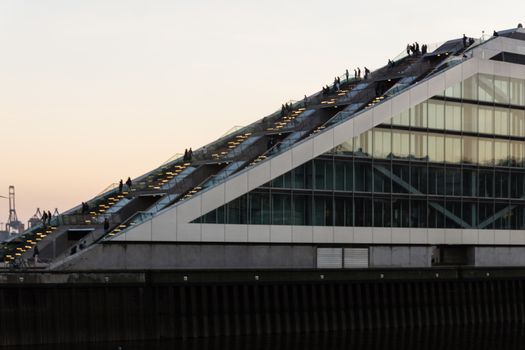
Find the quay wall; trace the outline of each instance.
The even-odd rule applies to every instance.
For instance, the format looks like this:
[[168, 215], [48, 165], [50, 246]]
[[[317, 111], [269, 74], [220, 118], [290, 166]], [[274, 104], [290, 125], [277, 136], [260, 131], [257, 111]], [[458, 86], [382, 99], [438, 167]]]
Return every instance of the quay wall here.
[[0, 273], [0, 346], [31, 344], [98, 342], [154, 339], [326, 332], [377, 329], [416, 329], [443, 327], [509, 325], [519, 325], [525, 322], [525, 268], [468, 268], [449, 267], [445, 268], [340, 270], [219, 270], [36, 272], [26, 271], [6, 272]]

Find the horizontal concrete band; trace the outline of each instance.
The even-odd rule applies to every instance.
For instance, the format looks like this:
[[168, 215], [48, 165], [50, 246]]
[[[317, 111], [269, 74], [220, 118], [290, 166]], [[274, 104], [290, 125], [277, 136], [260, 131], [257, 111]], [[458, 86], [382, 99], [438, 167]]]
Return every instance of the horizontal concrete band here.
[[3, 273], [0, 282], [1, 287], [15, 286], [54, 285], [117, 285], [128, 284], [132, 285], [181, 284], [219, 284], [242, 283], [246, 284], [271, 283], [323, 282], [348, 281], [367, 281], [374, 280], [378, 281], [391, 280], [411, 281], [422, 280], [480, 280], [503, 279], [525, 279], [525, 267], [510, 268], [439, 267], [441, 268], [420, 268], [414, 269], [383, 268], [340, 270], [258, 270], [201, 270], [139, 271], [135, 272], [123, 271], [99, 272], [60, 272], [55, 273], [26, 271], [9, 272]]

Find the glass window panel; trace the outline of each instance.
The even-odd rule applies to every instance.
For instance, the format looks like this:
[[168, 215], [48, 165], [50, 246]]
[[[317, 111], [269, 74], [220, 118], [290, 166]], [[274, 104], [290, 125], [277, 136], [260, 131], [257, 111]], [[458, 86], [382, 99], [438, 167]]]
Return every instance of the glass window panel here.
[[520, 171], [512, 171], [511, 174], [511, 187], [510, 194], [512, 198], [521, 198], [525, 196], [525, 173], [524, 173]]
[[383, 129], [374, 129], [374, 150], [373, 154], [375, 158], [380, 158], [384, 159], [390, 157], [391, 153], [391, 130]]
[[462, 118], [461, 113], [462, 111], [461, 104], [457, 103], [447, 102], [445, 106], [445, 126], [446, 130], [450, 130], [461, 131], [461, 120]]
[[355, 226], [366, 227], [372, 227], [372, 213], [373, 211], [371, 198], [367, 198], [355, 197], [354, 200], [354, 214], [355, 212], [354, 218]]
[[479, 164], [486, 165], [493, 165], [494, 161], [493, 150], [493, 140], [489, 139], [479, 138], [478, 141], [478, 154]]
[[425, 166], [411, 165], [410, 170], [411, 171], [410, 182], [411, 186], [416, 190], [421, 193], [427, 193], [428, 172], [428, 168]]
[[314, 226], [333, 226], [333, 208], [332, 197], [324, 196], [314, 195]]
[[477, 75], [474, 76], [467, 79], [463, 82], [463, 91], [462, 89], [463, 97], [464, 99], [469, 100], [475, 101], [478, 99], [477, 94], [478, 89], [477, 86], [477, 82], [478, 78]]
[[410, 117], [411, 125], [412, 127], [421, 128], [427, 128], [427, 109], [428, 107], [426, 102], [422, 102], [424, 103], [419, 104], [411, 109], [410, 112]]
[[477, 138], [473, 137], [468, 137], [464, 136], [462, 139], [463, 143], [462, 152], [463, 153], [462, 160], [463, 163], [473, 164], [477, 164], [478, 160], [477, 154], [478, 152], [478, 142]]
[[525, 80], [511, 78], [510, 81], [510, 103], [513, 105], [520, 106], [524, 106], [525, 104]]
[[409, 132], [397, 130], [392, 130], [392, 154], [394, 158], [401, 158], [405, 159], [409, 157], [410, 153], [410, 136]]
[[448, 97], [452, 98], [456, 98], [460, 99], [462, 96], [462, 85], [463, 84], [459, 83], [455, 85], [450, 87], [445, 90], [445, 96]]
[[412, 159], [417, 160], [428, 160], [427, 139], [427, 134], [412, 132], [410, 135], [410, 155]]
[[306, 166], [310, 166], [310, 162], [307, 163], [300, 166], [299, 166], [293, 170], [293, 178], [292, 187], [301, 189], [305, 188], [306, 182], [305, 175], [306, 177]]
[[525, 206], [516, 206], [512, 211], [510, 217], [511, 215], [511, 229], [522, 230], [525, 228]]
[[291, 194], [277, 194], [273, 193], [272, 196], [272, 224], [277, 225], [291, 225], [292, 221], [291, 208]]
[[429, 161], [432, 162], [443, 162], [444, 160], [444, 136], [440, 135], [429, 134], [428, 137], [428, 153]]
[[392, 171], [395, 176], [392, 181], [392, 192], [399, 193], [408, 193], [410, 186], [410, 167], [407, 165], [400, 165], [392, 164]]
[[493, 227], [493, 223], [491, 219], [493, 217], [494, 213], [494, 203], [491, 201], [480, 201], [478, 204], [478, 227], [481, 229], [492, 229]]
[[251, 224], [270, 224], [270, 206], [269, 193], [261, 193], [253, 192], [249, 194], [249, 205], [250, 215], [249, 219]]
[[477, 202], [472, 200], [473, 201], [463, 201], [462, 207], [462, 215], [463, 221], [470, 225], [470, 226], [474, 228], [477, 227], [478, 220], [477, 215]]
[[373, 213], [374, 221], [374, 227], [391, 227], [391, 198], [374, 198], [374, 209]]
[[510, 166], [509, 145], [509, 141], [505, 140], [497, 140], [497, 138], [494, 142], [494, 152], [495, 164], [498, 166]]
[[445, 186], [447, 195], [456, 196], [460, 196], [462, 192], [461, 190], [462, 178], [461, 168], [447, 168], [446, 171], [445, 182], [446, 180]]
[[410, 219], [409, 200], [400, 198], [392, 198], [392, 227], [410, 227]]
[[371, 157], [372, 153], [372, 145], [373, 147], [372, 141], [373, 139], [372, 134], [373, 136], [372, 130], [370, 130], [354, 138], [354, 153], [356, 156], [363, 157]]
[[521, 110], [510, 109], [510, 134], [513, 136], [525, 137], [525, 111]]
[[478, 131], [478, 109], [477, 105], [475, 105], [464, 103], [463, 105], [462, 103], [463, 112], [462, 110], [463, 122], [463, 131], [477, 133]]
[[462, 171], [462, 190], [463, 196], [477, 196], [478, 182], [478, 171], [475, 169], [463, 168]]
[[512, 207], [510, 207], [508, 202], [496, 202], [495, 205], [495, 213], [503, 213], [503, 215], [498, 215], [494, 222], [494, 229], [510, 229], [511, 227], [511, 215], [509, 215], [513, 212], [511, 211]]
[[495, 108], [494, 111], [494, 130], [495, 134], [500, 135], [509, 135], [509, 109], [499, 108]]
[[392, 120], [392, 125], [406, 126], [410, 126], [410, 114], [409, 110], [407, 110], [398, 115], [393, 117]]
[[390, 177], [386, 175], [381, 171], [380, 171], [376, 168], [380, 166], [382, 167], [388, 171], [390, 170], [390, 165], [377, 164], [375, 165], [374, 174], [374, 192], [377, 193], [381, 192], [382, 193], [390, 193], [391, 191], [391, 181]]
[[479, 101], [490, 102], [494, 102], [494, 77], [489, 75], [482, 74], [478, 74], [478, 99]]
[[495, 197], [502, 198], [509, 198], [510, 178], [510, 172], [506, 171], [496, 171], [494, 179], [494, 187]]
[[447, 211], [447, 215], [445, 215], [445, 227], [450, 228], [461, 228], [461, 226], [457, 219], [461, 220], [462, 216], [462, 206], [461, 201], [457, 200], [452, 200], [447, 198], [445, 205]]
[[340, 197], [335, 199], [335, 226], [353, 226], [353, 199], [350, 197]]
[[479, 178], [478, 185], [478, 196], [481, 197], [493, 197], [494, 195], [494, 172], [489, 170], [481, 170], [479, 171], [478, 180]]
[[444, 102], [440, 101], [430, 100], [428, 103], [428, 128], [433, 129], [444, 130], [444, 113], [445, 109], [444, 106]]
[[242, 196], [227, 204], [227, 224], [247, 224], [247, 196]]
[[312, 225], [312, 195], [301, 195], [293, 194], [293, 225]]
[[355, 191], [362, 192], [372, 192], [372, 167], [370, 163], [360, 162], [355, 162], [354, 171], [354, 181]]
[[510, 100], [509, 91], [509, 78], [495, 76], [494, 79], [494, 101], [497, 103], [505, 104], [509, 104]]
[[340, 155], [349, 155], [353, 154], [353, 139], [350, 140], [345, 142], [335, 147], [331, 152], [332, 153]]
[[478, 109], [478, 129], [479, 133], [492, 134], [494, 133], [494, 108], [490, 107], [479, 106]]
[[340, 191], [344, 191], [345, 189], [345, 183], [346, 179], [345, 172], [346, 168], [345, 166], [347, 162], [341, 161], [335, 161], [334, 163], [335, 173], [334, 171], [335, 179], [335, 184], [334, 189]]
[[427, 201], [424, 199], [413, 199], [413, 197], [410, 201], [410, 226], [418, 228], [424, 228], [428, 227], [427, 220]]
[[461, 161], [462, 154], [461, 149], [461, 137], [459, 136], [447, 136], [445, 140], [445, 161], [449, 163], [460, 163]]
[[443, 200], [439, 199], [433, 199], [428, 201], [428, 228], [445, 228], [445, 218], [443, 212], [445, 205]]
[[519, 166], [519, 167], [523, 166], [523, 163], [525, 155], [525, 146], [524, 142], [518, 141], [511, 141], [510, 144], [510, 150], [511, 166]]
[[428, 193], [436, 195], [445, 195], [445, 177], [444, 168], [430, 167], [428, 169]]

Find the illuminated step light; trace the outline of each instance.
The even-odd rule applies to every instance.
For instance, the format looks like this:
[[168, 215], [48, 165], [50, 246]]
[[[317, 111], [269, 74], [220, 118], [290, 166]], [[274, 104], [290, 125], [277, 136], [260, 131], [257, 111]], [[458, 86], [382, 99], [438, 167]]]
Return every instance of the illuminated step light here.
[[21, 256], [21, 254], [19, 253], [15, 253], [15, 256]]

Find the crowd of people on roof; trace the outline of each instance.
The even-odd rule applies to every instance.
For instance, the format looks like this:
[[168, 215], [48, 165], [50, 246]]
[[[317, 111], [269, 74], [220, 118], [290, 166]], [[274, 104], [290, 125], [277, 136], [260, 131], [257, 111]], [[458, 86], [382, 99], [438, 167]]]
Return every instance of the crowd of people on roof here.
[[183, 157], [183, 161], [187, 162], [192, 160], [193, 156], [193, 152], [191, 146], [189, 149], [185, 149], [185, 151]]
[[45, 211], [44, 209], [41, 220], [45, 228], [46, 225], [51, 225], [51, 220], [53, 216], [49, 210], [46, 213], [46, 209]]
[[474, 44], [475, 40], [474, 38], [470, 38], [463, 34], [462, 43], [463, 41], [463, 47], [465, 48]]
[[[406, 51], [408, 56], [412, 56], [425, 55], [428, 51], [428, 45], [424, 44], [420, 46], [421, 45], [417, 42], [416, 42], [412, 44], [407, 44]], [[389, 65], [390, 63], [392, 61], [389, 61]]]

